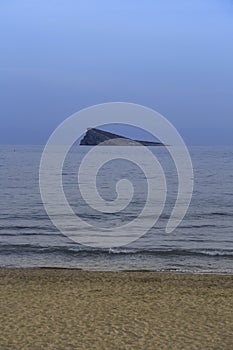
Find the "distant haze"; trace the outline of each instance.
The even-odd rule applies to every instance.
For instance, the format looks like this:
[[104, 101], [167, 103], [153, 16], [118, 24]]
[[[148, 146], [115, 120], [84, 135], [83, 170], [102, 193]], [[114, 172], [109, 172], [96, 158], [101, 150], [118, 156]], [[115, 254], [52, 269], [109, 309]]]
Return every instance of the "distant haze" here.
[[1, 44], [0, 67], [1, 74], [0, 85], [1, 126], [0, 131], [0, 143], [17, 144], [44, 144], [54, 129], [68, 116], [85, 107], [99, 103], [117, 101], [138, 103], [154, 109], [166, 117], [179, 131], [188, 145], [232, 145], [233, 120], [233, 1], [229, 0], [129, 0], [125, 1], [93, 0], [41, 1], [23, 0], [8, 0], [0, 2], [0, 40]]

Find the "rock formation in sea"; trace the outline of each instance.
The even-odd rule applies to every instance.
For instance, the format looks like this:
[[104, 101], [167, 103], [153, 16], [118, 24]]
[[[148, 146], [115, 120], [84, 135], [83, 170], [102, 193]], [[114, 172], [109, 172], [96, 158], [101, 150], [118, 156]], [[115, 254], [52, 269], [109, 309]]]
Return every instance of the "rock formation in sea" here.
[[130, 146], [138, 145], [138, 143], [145, 146], [164, 146], [164, 144], [159, 142], [144, 141], [140, 140], [136, 140], [119, 135], [105, 131], [99, 129], [93, 128], [88, 128], [86, 133], [80, 142], [80, 145], [84, 145], [93, 146], [97, 145], [105, 141], [104, 145], [117, 146], [119, 145]]

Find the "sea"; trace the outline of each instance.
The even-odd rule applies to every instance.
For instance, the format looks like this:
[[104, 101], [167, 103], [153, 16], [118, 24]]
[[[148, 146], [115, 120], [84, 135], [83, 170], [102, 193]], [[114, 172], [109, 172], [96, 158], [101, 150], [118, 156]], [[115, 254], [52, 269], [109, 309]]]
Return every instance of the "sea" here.
[[[151, 151], [159, 161], [164, 170], [167, 182], [167, 192], [165, 206], [156, 224], [140, 237], [140, 231], [146, 218], [142, 217], [142, 222], [133, 228], [134, 232], [139, 232], [138, 239], [125, 245], [105, 248], [85, 245], [75, 242], [60, 231], [51, 221], [44, 207], [41, 197], [39, 185], [39, 169], [43, 146], [33, 145], [1, 145], [0, 150], [0, 267], [15, 268], [41, 267], [76, 268], [88, 270], [147, 270], [167, 272], [214, 273], [233, 274], [233, 147], [190, 147], [189, 150], [193, 165], [194, 179], [194, 188], [191, 203], [183, 220], [173, 232], [166, 234], [165, 229], [177, 197], [178, 179], [177, 170], [169, 153], [164, 147], [151, 147]], [[83, 199], [79, 190], [77, 172], [84, 157], [92, 147], [85, 146], [79, 147], [74, 145], [65, 159], [62, 179], [65, 195], [75, 214], [92, 226], [92, 232], [103, 227], [103, 241], [106, 227], [118, 227], [138, 216], [146, 202], [147, 183], [143, 170], [131, 162], [121, 158], [108, 162], [99, 170], [96, 182], [100, 194], [106, 202], [116, 198], [116, 183], [121, 177], [128, 178], [133, 183], [134, 194], [129, 205], [118, 213], [104, 213], [90, 207]], [[108, 152], [107, 146], [103, 152]]]

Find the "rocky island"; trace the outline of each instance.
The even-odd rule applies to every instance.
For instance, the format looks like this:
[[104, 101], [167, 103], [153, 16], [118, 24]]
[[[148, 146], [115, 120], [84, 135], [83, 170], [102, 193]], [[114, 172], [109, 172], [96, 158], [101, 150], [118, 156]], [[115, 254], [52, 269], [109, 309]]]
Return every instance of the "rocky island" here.
[[109, 141], [105, 143], [105, 145], [116, 146], [120, 145], [120, 146], [124, 145], [125, 146], [130, 146], [139, 145], [136, 143], [139, 143], [144, 146], [164, 146], [164, 144], [160, 142], [144, 141], [140, 140], [136, 140], [119, 135], [109, 132], [105, 131], [95, 128], [88, 128], [86, 133], [80, 142], [80, 145], [84, 145], [93, 146], [98, 145], [103, 142], [107, 141]]

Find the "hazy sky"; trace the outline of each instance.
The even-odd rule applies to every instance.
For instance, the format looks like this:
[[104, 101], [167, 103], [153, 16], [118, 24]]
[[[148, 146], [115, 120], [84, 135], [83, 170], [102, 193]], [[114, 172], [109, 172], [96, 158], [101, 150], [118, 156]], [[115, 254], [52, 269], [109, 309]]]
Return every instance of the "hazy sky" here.
[[188, 144], [233, 144], [233, 0], [121, 0], [116, 1], [102, 0], [1, 0], [0, 5], [0, 43], [1, 47], [0, 62], [1, 77], [0, 82], [1, 122], [0, 143], [11, 143], [32, 144], [45, 143], [51, 132], [67, 117], [82, 108], [98, 103], [114, 101], [127, 101], [145, 105], [155, 109], [169, 119], [177, 128]]

